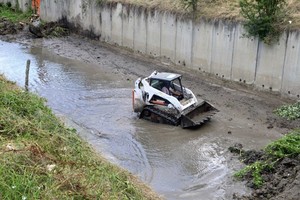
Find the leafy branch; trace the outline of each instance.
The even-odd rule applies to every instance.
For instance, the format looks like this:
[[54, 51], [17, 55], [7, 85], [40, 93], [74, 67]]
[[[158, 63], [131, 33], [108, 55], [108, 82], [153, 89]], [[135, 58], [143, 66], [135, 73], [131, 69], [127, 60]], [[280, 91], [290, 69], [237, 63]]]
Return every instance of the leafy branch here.
[[246, 36], [250, 37], [254, 36], [255, 37], [257, 36], [266, 43], [269, 44], [279, 39], [279, 37], [283, 30], [282, 25], [286, 23], [288, 14], [287, 13], [287, 4], [286, 0], [240, 0], [241, 14], [246, 20], [244, 26], [248, 33]]

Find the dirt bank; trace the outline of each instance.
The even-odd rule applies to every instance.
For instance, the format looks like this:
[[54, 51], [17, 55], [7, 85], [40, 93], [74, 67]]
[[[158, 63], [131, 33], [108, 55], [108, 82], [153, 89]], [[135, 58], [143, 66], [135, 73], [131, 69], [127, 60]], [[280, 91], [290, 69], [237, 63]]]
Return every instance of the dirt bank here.
[[[210, 75], [187, 69], [183, 69], [173, 65], [163, 60], [150, 58], [137, 54], [131, 52], [127, 50], [94, 41], [75, 35], [62, 38], [42, 39], [36, 39], [24, 32], [13, 37], [9, 36], [2, 36], [0, 39], [15, 41], [25, 44], [39, 46], [44, 48], [60, 56], [85, 62], [102, 66], [108, 65], [119, 78], [133, 83], [138, 76], [144, 76], [150, 74], [153, 70], [164, 71], [170, 71], [183, 74], [185, 81], [185, 85], [193, 90], [196, 95], [214, 104], [220, 111], [216, 118], [239, 124], [246, 132], [234, 132], [231, 126], [224, 128], [223, 136], [226, 137], [227, 135], [238, 136], [244, 135], [250, 129], [258, 128], [262, 133], [256, 133], [262, 137], [267, 133], [270, 134], [280, 132], [284, 134], [288, 132], [293, 128], [299, 128], [299, 120], [292, 123], [282, 119], [273, 114], [274, 109], [283, 104], [294, 102], [292, 100], [285, 98], [273, 93], [266, 93], [254, 90], [251, 86], [246, 86], [216, 78]], [[120, 60], [115, 59], [102, 50], [104, 48], [108, 49], [116, 54], [120, 55]], [[134, 59], [144, 65], [134, 66], [131, 64], [130, 59]], [[260, 143], [256, 135], [252, 137], [254, 143]], [[289, 185], [285, 185], [285, 191], [291, 189]], [[112, 63], [107, 63], [105, 59], [110, 59]], [[285, 199], [279, 196], [273, 199]], [[251, 150], [251, 145], [244, 147]]]
[[254, 180], [252, 172], [248, 172], [243, 178], [247, 182], [247, 186], [253, 189], [252, 194], [248, 196], [244, 196], [234, 195], [234, 199], [244, 200], [257, 199], [271, 199], [275, 200], [284, 199], [294, 200], [299, 199], [300, 195], [300, 155], [293, 156], [289, 156], [279, 159], [275, 159], [264, 151], [260, 150], [250, 150], [244, 151], [241, 144], [237, 144], [234, 146], [229, 148], [231, 152], [235, 153], [240, 155], [240, 160], [246, 164], [246, 165], [250, 165], [256, 162], [275, 163], [271, 168], [267, 167], [261, 171], [261, 177], [262, 185], [258, 187], [254, 182]]

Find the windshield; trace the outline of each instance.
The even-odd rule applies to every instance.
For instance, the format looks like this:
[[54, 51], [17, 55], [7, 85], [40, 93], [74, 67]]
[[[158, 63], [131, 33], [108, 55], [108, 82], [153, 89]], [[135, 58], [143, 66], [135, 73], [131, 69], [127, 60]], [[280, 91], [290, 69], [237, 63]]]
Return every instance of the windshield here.
[[171, 87], [177, 91], [182, 92], [181, 83], [181, 79], [177, 78], [179, 79], [173, 79], [175, 80], [171, 81]]

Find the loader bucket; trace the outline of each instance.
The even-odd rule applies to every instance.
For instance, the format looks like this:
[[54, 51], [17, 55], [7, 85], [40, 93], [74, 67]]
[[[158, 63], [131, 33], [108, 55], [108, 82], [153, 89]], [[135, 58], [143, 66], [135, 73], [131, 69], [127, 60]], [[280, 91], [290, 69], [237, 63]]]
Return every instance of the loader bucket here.
[[205, 101], [204, 101], [200, 104], [199, 104], [193, 109], [187, 113], [183, 114], [181, 117], [181, 127], [184, 128], [190, 128], [197, 127], [202, 125], [206, 122], [210, 120], [211, 116], [213, 116], [218, 110], [214, 107]]

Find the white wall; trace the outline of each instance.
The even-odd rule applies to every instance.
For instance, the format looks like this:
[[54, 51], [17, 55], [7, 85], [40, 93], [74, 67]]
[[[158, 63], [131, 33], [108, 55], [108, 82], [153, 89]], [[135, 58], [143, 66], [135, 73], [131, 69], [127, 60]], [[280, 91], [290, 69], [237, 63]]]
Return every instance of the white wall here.
[[241, 25], [239, 23], [236, 28], [236, 32], [234, 42], [233, 58], [232, 63], [232, 80], [241, 82], [249, 84], [253, 84], [254, 83], [256, 70], [257, 60], [258, 44], [259, 42], [257, 38], [245, 38], [244, 36], [245, 32]]
[[134, 19], [134, 13], [135, 15], [134, 9], [132, 9], [128, 6], [123, 6], [123, 12], [122, 10], [123, 16], [123, 34], [122, 36], [123, 46], [128, 48], [133, 49], [134, 47], [134, 27], [135, 23]]
[[231, 24], [226, 24], [222, 22], [224, 21], [219, 21], [215, 23], [213, 32], [212, 37], [211, 63], [211, 69], [210, 73], [214, 74], [217, 76], [227, 79], [231, 79], [232, 65], [233, 55], [234, 49], [234, 45], [235, 31], [236, 27], [235, 26]]
[[285, 64], [284, 62], [283, 73], [281, 91], [286, 94], [292, 95], [293, 96], [299, 98], [300, 82], [300, 44], [299, 39], [300, 41], [300, 36], [298, 31], [295, 31], [290, 33], [288, 39], [286, 49]]
[[196, 70], [199, 70], [203, 72], [211, 72], [212, 49], [213, 32], [214, 28], [214, 24], [212, 23], [208, 23], [205, 21], [201, 20], [200, 22], [194, 24], [193, 45], [193, 50], [192, 48], [193, 53], [192, 60], [192, 68]]
[[155, 57], [160, 56], [161, 46], [161, 21], [162, 17], [160, 13], [156, 11], [151, 10], [146, 13], [148, 14], [147, 21], [147, 54], [151, 55]]
[[184, 66], [191, 66], [192, 60], [192, 48], [193, 40], [192, 42], [193, 25], [192, 20], [183, 18], [177, 18], [176, 33], [176, 42], [175, 40], [176, 47], [174, 51], [175, 51], [175, 64], [176, 64]]
[[276, 91], [280, 91], [281, 89], [282, 78], [282, 74], [284, 63], [286, 47], [286, 44], [287, 36], [284, 34], [277, 43], [271, 46], [267, 45], [262, 42], [260, 42], [258, 51], [257, 60], [256, 78], [254, 83], [255, 85], [264, 89]]
[[162, 18], [161, 21], [161, 30], [160, 28], [161, 36], [161, 50], [160, 48], [161, 55], [170, 60], [174, 62], [175, 62], [175, 56], [176, 52], [173, 50], [176, 49], [176, 33], [177, 26], [176, 19], [172, 14], [165, 12], [160, 14]]

